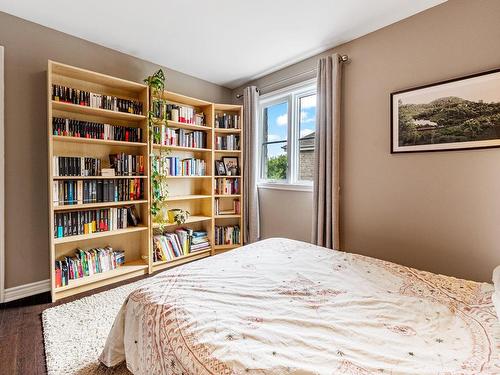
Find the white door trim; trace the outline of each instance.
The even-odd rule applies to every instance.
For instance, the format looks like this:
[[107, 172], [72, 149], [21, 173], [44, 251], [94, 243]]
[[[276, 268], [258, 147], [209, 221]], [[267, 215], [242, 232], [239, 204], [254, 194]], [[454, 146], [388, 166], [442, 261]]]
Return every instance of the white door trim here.
[[5, 152], [4, 139], [4, 61], [4, 47], [0, 45], [0, 303], [4, 302], [5, 276], [5, 217], [4, 213], [5, 207], [5, 188], [4, 165]]

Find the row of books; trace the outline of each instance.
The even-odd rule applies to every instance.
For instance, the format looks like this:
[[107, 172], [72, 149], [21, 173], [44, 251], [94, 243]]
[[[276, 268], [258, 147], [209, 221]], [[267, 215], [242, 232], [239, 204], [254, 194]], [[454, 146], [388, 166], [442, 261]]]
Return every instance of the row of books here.
[[183, 129], [178, 129], [170, 128], [164, 125], [159, 126], [155, 126], [153, 130], [160, 137], [155, 137], [155, 143], [162, 145], [168, 145], [185, 147], [206, 148], [207, 143], [206, 140], [206, 133], [201, 131], [191, 131]]
[[74, 280], [113, 270], [125, 263], [125, 252], [122, 250], [113, 250], [110, 246], [103, 248], [96, 248], [87, 250], [77, 249], [74, 257], [67, 257], [55, 261], [55, 283], [56, 287], [68, 286], [70, 280]]
[[118, 179], [104, 180], [99, 179], [95, 180], [80, 180], [58, 181], [53, 181], [53, 202], [54, 206], [106, 202], [111, 202], [130, 201], [143, 199], [144, 185], [144, 179]]
[[123, 112], [142, 115], [143, 107], [141, 101], [120, 98], [113, 96], [94, 93], [87, 91], [72, 88], [60, 85], [52, 85], [52, 100], [90, 107], [110, 110], [119, 112]]
[[208, 249], [210, 248], [210, 244], [207, 233], [206, 231], [194, 231], [188, 228], [180, 228], [175, 231], [175, 233], [166, 233], [162, 235], [156, 235], [153, 239], [153, 262], [171, 260], [192, 253]]
[[215, 139], [215, 149], [218, 150], [239, 150], [240, 148], [240, 136], [238, 135], [227, 135], [225, 136], [216, 136]]
[[241, 244], [241, 234], [240, 227], [237, 225], [233, 226], [215, 226], [215, 245], [228, 245]]
[[215, 128], [234, 129], [239, 129], [241, 128], [240, 123], [240, 116], [236, 114], [216, 113], [215, 116]]
[[57, 156], [53, 156], [53, 163], [52, 167], [54, 176], [101, 176], [101, 160], [97, 158], [87, 157], [73, 157]]
[[135, 127], [129, 127], [112, 125], [108, 124], [85, 121], [69, 119], [65, 118], [53, 117], [52, 123], [53, 127], [53, 135], [60, 136], [66, 136], [82, 138], [123, 141], [130, 142], [141, 142], [141, 128]]
[[202, 126], [205, 125], [205, 116], [203, 112], [197, 113], [195, 109], [191, 107], [178, 105], [174, 104], [165, 103], [164, 101], [158, 99], [152, 101], [152, 112], [156, 118], [168, 120], [182, 123], [198, 125]]
[[116, 154], [110, 154], [109, 159], [111, 168], [114, 168], [116, 175], [121, 176], [127, 176], [144, 175], [145, 166], [144, 159], [144, 155], [133, 155], [122, 153]]
[[156, 156], [152, 158], [152, 167], [154, 171], [162, 175], [171, 176], [206, 176], [207, 171], [206, 164], [205, 160], [201, 159], [191, 158], [181, 159], [178, 157], [165, 157]]
[[214, 194], [219, 195], [229, 195], [240, 194], [240, 180], [238, 179], [222, 178], [218, 179], [215, 179], [215, 181]]
[[[214, 206], [215, 215], [236, 215], [240, 214], [241, 210], [241, 204], [239, 200], [237, 199], [233, 199], [229, 208], [228, 207], [227, 199], [215, 198]], [[223, 202], [225, 203], [220, 203]]]
[[98, 209], [70, 212], [56, 213], [54, 223], [54, 237], [58, 238], [109, 231], [127, 228], [129, 223], [134, 224], [138, 221], [136, 210], [131, 207], [114, 207], [112, 208]]

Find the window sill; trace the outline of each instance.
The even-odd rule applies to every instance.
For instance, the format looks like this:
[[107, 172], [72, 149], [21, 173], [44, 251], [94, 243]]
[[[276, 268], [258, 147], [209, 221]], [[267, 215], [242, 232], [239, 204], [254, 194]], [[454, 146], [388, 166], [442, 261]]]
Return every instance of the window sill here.
[[284, 190], [290, 191], [294, 191], [311, 192], [311, 194], [313, 190], [313, 186], [308, 184], [297, 184], [277, 183], [258, 183], [257, 185], [258, 189]]

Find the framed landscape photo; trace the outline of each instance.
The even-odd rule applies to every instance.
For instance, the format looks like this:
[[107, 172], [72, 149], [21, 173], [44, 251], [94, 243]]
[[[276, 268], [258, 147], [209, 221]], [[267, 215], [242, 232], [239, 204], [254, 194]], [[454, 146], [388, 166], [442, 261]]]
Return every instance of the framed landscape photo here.
[[500, 69], [486, 72], [397, 92], [391, 94], [391, 153], [473, 149], [493, 147], [500, 147]]

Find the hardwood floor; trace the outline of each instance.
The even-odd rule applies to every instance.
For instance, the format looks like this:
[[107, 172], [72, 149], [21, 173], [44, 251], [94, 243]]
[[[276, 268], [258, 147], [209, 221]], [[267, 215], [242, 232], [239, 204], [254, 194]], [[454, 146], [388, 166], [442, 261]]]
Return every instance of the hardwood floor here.
[[47, 308], [73, 301], [88, 295], [107, 290], [144, 278], [152, 276], [151, 274], [108, 286], [91, 291], [59, 301], [54, 304], [50, 303], [50, 294], [46, 293], [3, 304], [0, 306], [0, 375], [35, 375], [47, 373], [46, 367], [41, 314]]

